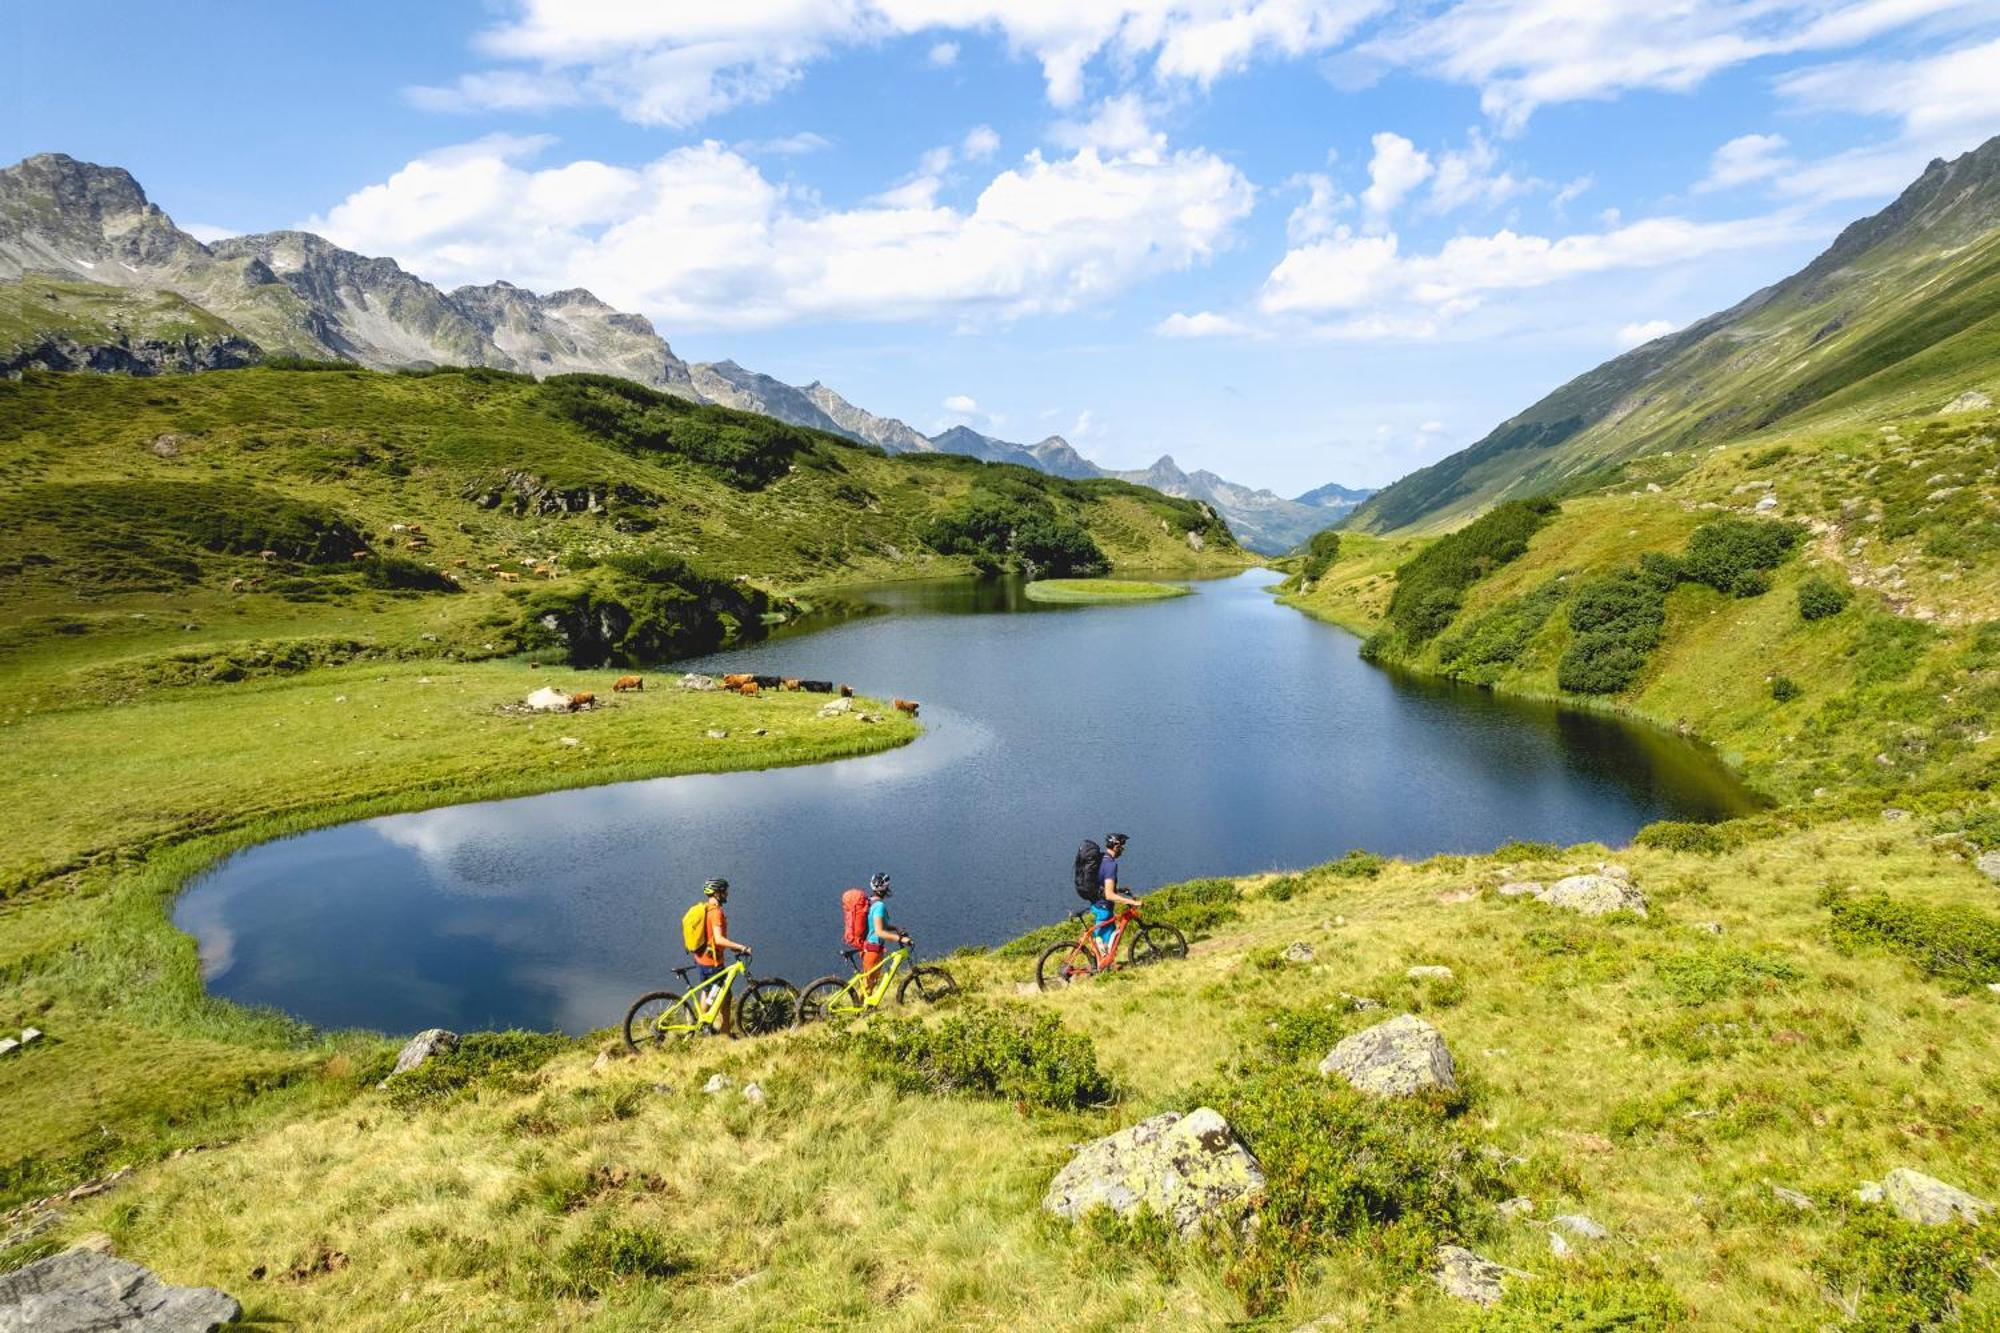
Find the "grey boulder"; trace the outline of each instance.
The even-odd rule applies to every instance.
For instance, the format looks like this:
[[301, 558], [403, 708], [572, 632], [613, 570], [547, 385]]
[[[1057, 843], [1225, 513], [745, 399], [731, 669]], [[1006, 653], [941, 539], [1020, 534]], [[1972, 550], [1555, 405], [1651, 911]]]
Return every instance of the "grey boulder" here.
[[1983, 852], [1975, 860], [1975, 867], [1990, 880], [2000, 882], [2000, 848]]
[[1490, 1306], [1498, 1303], [1503, 1293], [1503, 1280], [1510, 1276], [1526, 1279], [1532, 1275], [1492, 1262], [1463, 1247], [1443, 1244], [1437, 1251], [1438, 1267], [1435, 1275], [1441, 1289], [1453, 1298]]
[[169, 1286], [140, 1264], [88, 1250], [72, 1250], [36, 1262], [0, 1278], [0, 1333], [165, 1333], [208, 1333], [240, 1318], [242, 1311], [238, 1301], [217, 1289]]
[[1881, 1183], [1882, 1198], [1905, 1220], [1928, 1225], [1940, 1225], [1957, 1222], [1975, 1222], [1994, 1211], [1994, 1204], [1934, 1178], [1907, 1168], [1898, 1168], [1888, 1173]]
[[1405, 1014], [1351, 1035], [1338, 1043], [1318, 1067], [1323, 1076], [1340, 1075], [1358, 1090], [1378, 1096], [1403, 1096], [1432, 1090], [1455, 1091], [1457, 1087], [1455, 1065], [1440, 1031], [1419, 1017]]
[[418, 1067], [434, 1056], [452, 1053], [459, 1044], [459, 1035], [441, 1028], [432, 1028], [418, 1033], [409, 1040], [400, 1052], [391, 1076], [406, 1073]]
[[1123, 1217], [1148, 1207], [1186, 1236], [1195, 1233], [1209, 1218], [1224, 1218], [1254, 1203], [1263, 1193], [1266, 1178], [1259, 1164], [1219, 1112], [1203, 1106], [1184, 1115], [1169, 1111], [1081, 1147], [1053, 1180], [1044, 1198], [1045, 1210], [1073, 1221], [1100, 1205]]
[[680, 689], [687, 691], [713, 691], [719, 689], [719, 683], [714, 677], [699, 673], [686, 673], [679, 678], [678, 685]]
[[1602, 916], [1621, 911], [1628, 911], [1643, 917], [1648, 913], [1644, 895], [1627, 878], [1603, 874], [1583, 874], [1562, 878], [1536, 896], [1542, 902], [1589, 916]]

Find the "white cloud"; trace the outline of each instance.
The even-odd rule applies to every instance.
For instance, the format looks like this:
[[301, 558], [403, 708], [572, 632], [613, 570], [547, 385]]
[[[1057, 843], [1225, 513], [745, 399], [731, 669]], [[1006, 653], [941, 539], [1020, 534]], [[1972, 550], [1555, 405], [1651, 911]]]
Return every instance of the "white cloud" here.
[[411, 270], [446, 285], [504, 278], [543, 290], [580, 286], [621, 307], [641, 310], [672, 331], [773, 325], [806, 320], [1005, 319], [1090, 305], [1151, 276], [1204, 262], [1225, 243], [1252, 206], [1253, 189], [1236, 168], [1204, 151], [1104, 153], [1089, 148], [1052, 160], [1036, 152], [989, 179], [968, 208], [941, 206], [921, 186], [851, 208], [820, 208], [812, 196], [766, 178], [752, 161], [716, 142], [684, 146], [635, 169], [585, 160], [541, 168], [528, 162], [549, 141], [502, 137], [426, 155], [304, 224], [363, 253], [392, 253]]
[[1504, 170], [1497, 170], [1498, 154], [1492, 144], [1475, 127], [1469, 135], [1467, 146], [1462, 150], [1446, 150], [1439, 154], [1426, 205], [1435, 212], [1449, 212], [1470, 205], [1492, 208], [1538, 185], [1532, 180], [1521, 180]]
[[1559, 189], [1551, 200], [1551, 207], [1559, 213], [1595, 185], [1594, 176], [1586, 174], [1574, 179]]
[[1429, 11], [1400, 30], [1366, 44], [1364, 53], [1480, 88], [1483, 110], [1508, 133], [1518, 132], [1539, 105], [1607, 98], [1637, 89], [1688, 93], [1717, 71], [1768, 56], [1847, 48], [1923, 20], [1934, 25], [1973, 23], [1993, 16], [1991, 0], [1611, 0], [1464, 0], [1446, 9]]
[[1399, 204], [1406, 194], [1431, 176], [1433, 168], [1428, 155], [1417, 149], [1410, 140], [1392, 132], [1379, 132], [1372, 137], [1373, 153], [1369, 166], [1370, 185], [1362, 192], [1361, 202], [1371, 217], [1379, 222]]
[[1286, 182], [1287, 187], [1306, 190], [1306, 198], [1294, 208], [1287, 218], [1287, 241], [1293, 245], [1303, 244], [1333, 233], [1338, 215], [1352, 209], [1355, 202], [1352, 196], [1338, 190], [1330, 176], [1323, 173], [1304, 173], [1293, 177]]
[[[449, 87], [411, 89], [410, 100], [436, 110], [605, 103], [635, 123], [686, 126], [734, 106], [761, 101], [802, 77], [809, 65], [844, 47], [921, 34], [998, 32], [1010, 47], [1040, 62], [1050, 102], [1067, 107], [1082, 100], [1087, 71], [1100, 60], [1122, 75], [1149, 66], [1156, 81], [1208, 84], [1264, 58], [1295, 58], [1332, 51], [1368, 19], [1388, 9], [1388, 0], [753, 0], [732, 5], [640, 3], [635, 0], [512, 0], [512, 17], [481, 35], [478, 46], [501, 66], [469, 75]], [[959, 43], [941, 36], [929, 49], [928, 62], [943, 68], [958, 59]]]
[[991, 156], [998, 150], [1001, 142], [1000, 136], [989, 126], [981, 124], [968, 132], [961, 145], [961, 155], [965, 162], [976, 162]]
[[1247, 326], [1232, 318], [1212, 312], [1204, 311], [1192, 315], [1178, 312], [1170, 315], [1155, 326], [1154, 332], [1161, 336], [1173, 338], [1196, 338], [1226, 336], [1245, 336], [1252, 332]]
[[1788, 141], [1782, 136], [1774, 134], [1747, 134], [1728, 141], [1714, 151], [1708, 176], [1693, 187], [1696, 193], [1712, 192], [1772, 178], [1795, 164], [1783, 153]]
[[196, 222], [182, 224], [182, 229], [201, 243], [208, 244], [242, 234], [241, 228], [232, 228]]
[[1616, 333], [1613, 339], [1614, 345], [1621, 350], [1627, 350], [1674, 332], [1681, 326], [1669, 320], [1652, 320], [1625, 324]]
[[745, 156], [797, 156], [815, 153], [831, 147], [831, 140], [810, 130], [786, 136], [756, 140], [740, 141], [733, 146], [733, 150]]
[[1073, 440], [1084, 439], [1102, 432], [1102, 426], [1094, 418], [1093, 412], [1088, 408], [1081, 410], [1069, 430], [1068, 437]]
[[1088, 147], [1110, 152], [1127, 152], [1164, 148], [1167, 137], [1153, 128], [1151, 110], [1140, 96], [1133, 92], [1101, 100], [1088, 120], [1065, 119], [1050, 126], [1048, 133], [1049, 141], [1061, 147], [1076, 149]]
[[968, 395], [956, 394], [944, 399], [942, 405], [947, 412], [962, 416], [976, 416], [981, 414], [977, 401]]

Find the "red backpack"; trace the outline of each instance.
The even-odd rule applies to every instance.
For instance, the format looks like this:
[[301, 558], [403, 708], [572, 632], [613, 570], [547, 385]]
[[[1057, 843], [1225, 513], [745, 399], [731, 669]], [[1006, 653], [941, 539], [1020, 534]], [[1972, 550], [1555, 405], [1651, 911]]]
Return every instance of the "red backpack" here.
[[869, 907], [868, 896], [864, 890], [857, 887], [843, 891], [841, 902], [844, 929], [843, 940], [848, 948], [861, 948], [866, 944], [867, 918]]

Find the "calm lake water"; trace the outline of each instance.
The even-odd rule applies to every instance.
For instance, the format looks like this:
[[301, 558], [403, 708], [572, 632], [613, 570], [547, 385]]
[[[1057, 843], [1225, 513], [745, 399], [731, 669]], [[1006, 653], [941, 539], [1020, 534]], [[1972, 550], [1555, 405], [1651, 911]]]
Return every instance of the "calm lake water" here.
[[1190, 877], [1314, 865], [1356, 847], [1400, 856], [1488, 849], [1511, 838], [1620, 841], [1654, 818], [1715, 819], [1749, 808], [1749, 796], [1707, 753], [1673, 737], [1606, 719], [1385, 672], [1360, 661], [1356, 638], [1273, 603], [1266, 570], [1194, 585], [1194, 596], [1131, 606], [1044, 608], [1004, 581], [889, 585], [864, 594], [892, 612], [686, 665], [849, 681], [865, 693], [921, 699], [927, 735], [897, 752], [807, 768], [661, 779], [370, 820], [251, 848], [222, 864], [179, 899], [174, 920], [199, 939], [210, 990], [234, 1001], [275, 1006], [322, 1027], [587, 1030], [617, 1023], [631, 997], [674, 980], [680, 915], [710, 874], [732, 880], [731, 933], [757, 948], [756, 971], [802, 982], [838, 967], [839, 890], [883, 869], [895, 878], [894, 916], [929, 954], [1009, 938], [1075, 908], [1069, 865], [1081, 837], [1128, 831], [1125, 880], [1144, 889]]

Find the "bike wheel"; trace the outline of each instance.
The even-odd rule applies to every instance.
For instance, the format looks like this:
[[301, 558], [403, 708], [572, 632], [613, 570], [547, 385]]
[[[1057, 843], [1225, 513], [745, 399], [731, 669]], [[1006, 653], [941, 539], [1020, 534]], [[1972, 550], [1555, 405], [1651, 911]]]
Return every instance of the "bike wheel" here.
[[1092, 949], [1084, 942], [1070, 941], [1056, 944], [1045, 950], [1037, 964], [1036, 978], [1039, 989], [1046, 991], [1060, 989], [1095, 973], [1097, 968]]
[[661, 1045], [669, 1038], [691, 1035], [698, 1026], [692, 1008], [678, 992], [666, 990], [648, 993], [639, 998], [629, 1009], [623, 1024], [623, 1034], [627, 1047], [635, 1053]]
[[813, 981], [799, 993], [795, 1011], [795, 1022], [801, 1025], [834, 1017], [847, 1017], [859, 1011], [859, 1007], [846, 990], [851, 977], [827, 976]]
[[935, 966], [919, 966], [903, 979], [898, 988], [897, 998], [899, 1003], [906, 1005], [916, 1002], [929, 1004], [938, 1002], [958, 992], [958, 983], [946, 969]]
[[791, 1027], [797, 1020], [799, 993], [790, 983], [779, 979], [765, 979], [749, 983], [737, 1003], [736, 1029], [745, 1036], [767, 1035]]
[[1184, 959], [1189, 951], [1184, 934], [1176, 928], [1162, 923], [1146, 923], [1141, 925], [1130, 946], [1128, 956], [1129, 962], [1134, 966]]

